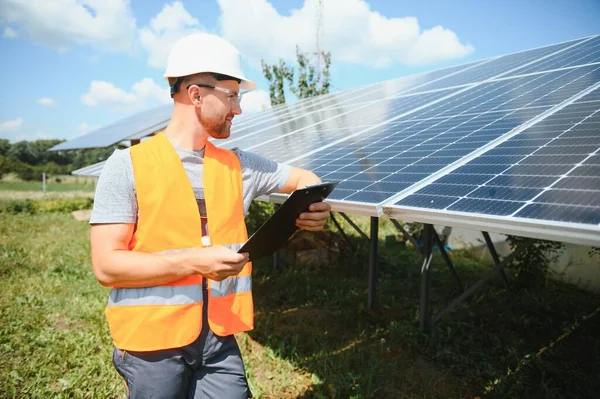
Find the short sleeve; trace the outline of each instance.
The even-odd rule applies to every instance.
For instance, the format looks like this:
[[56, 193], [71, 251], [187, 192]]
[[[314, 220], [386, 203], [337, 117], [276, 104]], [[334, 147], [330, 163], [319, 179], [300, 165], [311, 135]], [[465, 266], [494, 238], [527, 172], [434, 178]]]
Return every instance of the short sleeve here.
[[254, 198], [263, 195], [267, 195], [277, 191], [284, 187], [290, 175], [291, 167], [288, 165], [277, 163], [273, 161], [254, 153], [240, 150], [236, 148], [233, 150], [239, 158], [242, 171], [242, 176], [246, 191]]
[[90, 224], [125, 223], [136, 223], [138, 210], [133, 172], [133, 167], [129, 151], [129, 149], [117, 150], [107, 159], [97, 183], [94, 199], [94, 204]]

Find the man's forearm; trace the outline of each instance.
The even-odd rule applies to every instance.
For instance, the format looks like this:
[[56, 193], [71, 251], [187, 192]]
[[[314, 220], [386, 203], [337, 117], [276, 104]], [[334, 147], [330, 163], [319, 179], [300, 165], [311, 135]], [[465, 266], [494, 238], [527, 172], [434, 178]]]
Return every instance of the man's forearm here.
[[186, 266], [187, 261], [185, 252], [166, 254], [156, 254], [125, 250], [111, 250], [94, 263], [94, 271], [98, 280], [103, 286], [120, 287], [146, 287], [160, 285], [176, 281], [184, 277], [194, 274], [193, 269]]
[[316, 175], [312, 172], [308, 171], [304, 171], [300, 177], [297, 183], [296, 189], [300, 189], [305, 187], [308, 186], [316, 184], [321, 183], [321, 179]]

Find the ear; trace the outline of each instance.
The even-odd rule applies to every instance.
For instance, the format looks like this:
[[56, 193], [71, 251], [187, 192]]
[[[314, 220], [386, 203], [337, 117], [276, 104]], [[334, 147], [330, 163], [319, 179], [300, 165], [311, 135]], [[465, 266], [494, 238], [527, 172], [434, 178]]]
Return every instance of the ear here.
[[202, 98], [199, 87], [198, 86], [192, 85], [187, 90], [188, 97], [191, 104], [195, 106], [200, 106], [202, 103]]

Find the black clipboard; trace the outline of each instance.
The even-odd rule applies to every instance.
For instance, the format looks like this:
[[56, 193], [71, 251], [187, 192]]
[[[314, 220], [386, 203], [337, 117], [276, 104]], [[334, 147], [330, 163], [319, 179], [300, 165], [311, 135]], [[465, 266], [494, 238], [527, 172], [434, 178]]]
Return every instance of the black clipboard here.
[[323, 201], [333, 190], [338, 183], [336, 182], [330, 182], [328, 183], [322, 183], [295, 190], [288, 198], [274, 213], [247, 241], [240, 249], [238, 253], [248, 252], [251, 261], [256, 260], [271, 255], [281, 247], [298, 228], [294, 222], [301, 213], [307, 211], [309, 206], [313, 203]]

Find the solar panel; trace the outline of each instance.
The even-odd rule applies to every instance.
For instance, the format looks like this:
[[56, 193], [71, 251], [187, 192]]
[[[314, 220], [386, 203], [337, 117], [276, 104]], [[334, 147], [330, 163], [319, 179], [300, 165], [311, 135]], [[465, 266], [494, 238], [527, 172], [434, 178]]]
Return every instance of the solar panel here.
[[517, 70], [513, 73], [521, 75], [534, 72], [545, 71], [573, 66], [576, 65], [583, 65], [593, 63], [600, 62], [600, 36], [596, 36], [576, 46], [569, 48], [558, 54], [553, 55], [541, 61]]
[[481, 63], [475, 67], [468, 70], [465, 70], [446, 79], [442, 79], [423, 86], [410, 92], [443, 88], [464, 85], [479, 82], [509, 74], [515, 71], [520, 71], [521, 68], [531, 63], [535, 63], [544, 57], [548, 57], [559, 52], [582, 43], [587, 39], [580, 39], [576, 40], [552, 45], [536, 49], [516, 53], [490, 59], [486, 62]]
[[[361, 124], [372, 126], [402, 114], [402, 113], [448, 95], [450, 91], [443, 91], [396, 98], [363, 104], [357, 104], [347, 107], [327, 108], [255, 133], [227, 140], [222, 146], [226, 148], [238, 147], [271, 157], [277, 161], [284, 161], [348, 137], [349, 132], [357, 132], [354, 128], [355, 124]], [[327, 129], [328, 133], [323, 135], [319, 134], [321, 129]]]
[[172, 113], [172, 105], [158, 107], [136, 114], [116, 123], [101, 128], [93, 132], [75, 138], [52, 147], [51, 150], [63, 150], [107, 147], [126, 139], [131, 136], [141, 134], [148, 135], [164, 128]]
[[[437, 179], [414, 193], [395, 201], [395, 205], [386, 209], [389, 215], [398, 215], [411, 208], [431, 209], [460, 219], [463, 215], [493, 216], [496, 224], [501, 220], [512, 222], [519, 221], [539, 228], [538, 235], [565, 241], [596, 243], [600, 236], [600, 126], [600, 101], [592, 100], [597, 98], [599, 90], [595, 90], [543, 119], [470, 161]], [[567, 224], [578, 225], [579, 231], [571, 237], [565, 229]], [[508, 227], [507, 232], [519, 233], [518, 229]], [[555, 223], [552, 231], [548, 222]]]
[[[337, 130], [331, 130], [322, 138], [311, 129], [307, 129], [305, 137], [301, 138], [291, 133], [291, 140], [285, 141], [278, 140], [265, 146], [258, 145], [250, 150], [284, 160], [291, 159], [292, 164], [310, 169], [326, 180], [343, 180], [329, 198], [344, 202], [355, 202], [355, 211], [362, 203], [364, 213], [377, 214], [378, 206], [393, 196], [508, 133], [596, 82], [600, 81], [600, 66], [589, 66], [570, 70], [550, 72], [528, 77], [517, 77], [472, 86], [459, 92], [455, 90], [424, 93], [414, 97], [430, 100], [439, 99], [443, 94], [445, 99], [411, 111], [410, 104], [401, 111], [407, 114], [399, 119], [400, 112], [381, 113], [385, 118], [369, 121], [370, 128], [354, 131], [353, 122], [341, 127]], [[394, 99], [389, 99], [369, 107], [383, 107]], [[294, 160], [293, 155], [306, 154]]]
[[97, 177], [99, 177], [102, 170], [106, 162], [107, 161], [102, 161], [95, 164], [90, 165], [83, 168], [78, 169], [71, 172], [71, 174], [78, 176]]

